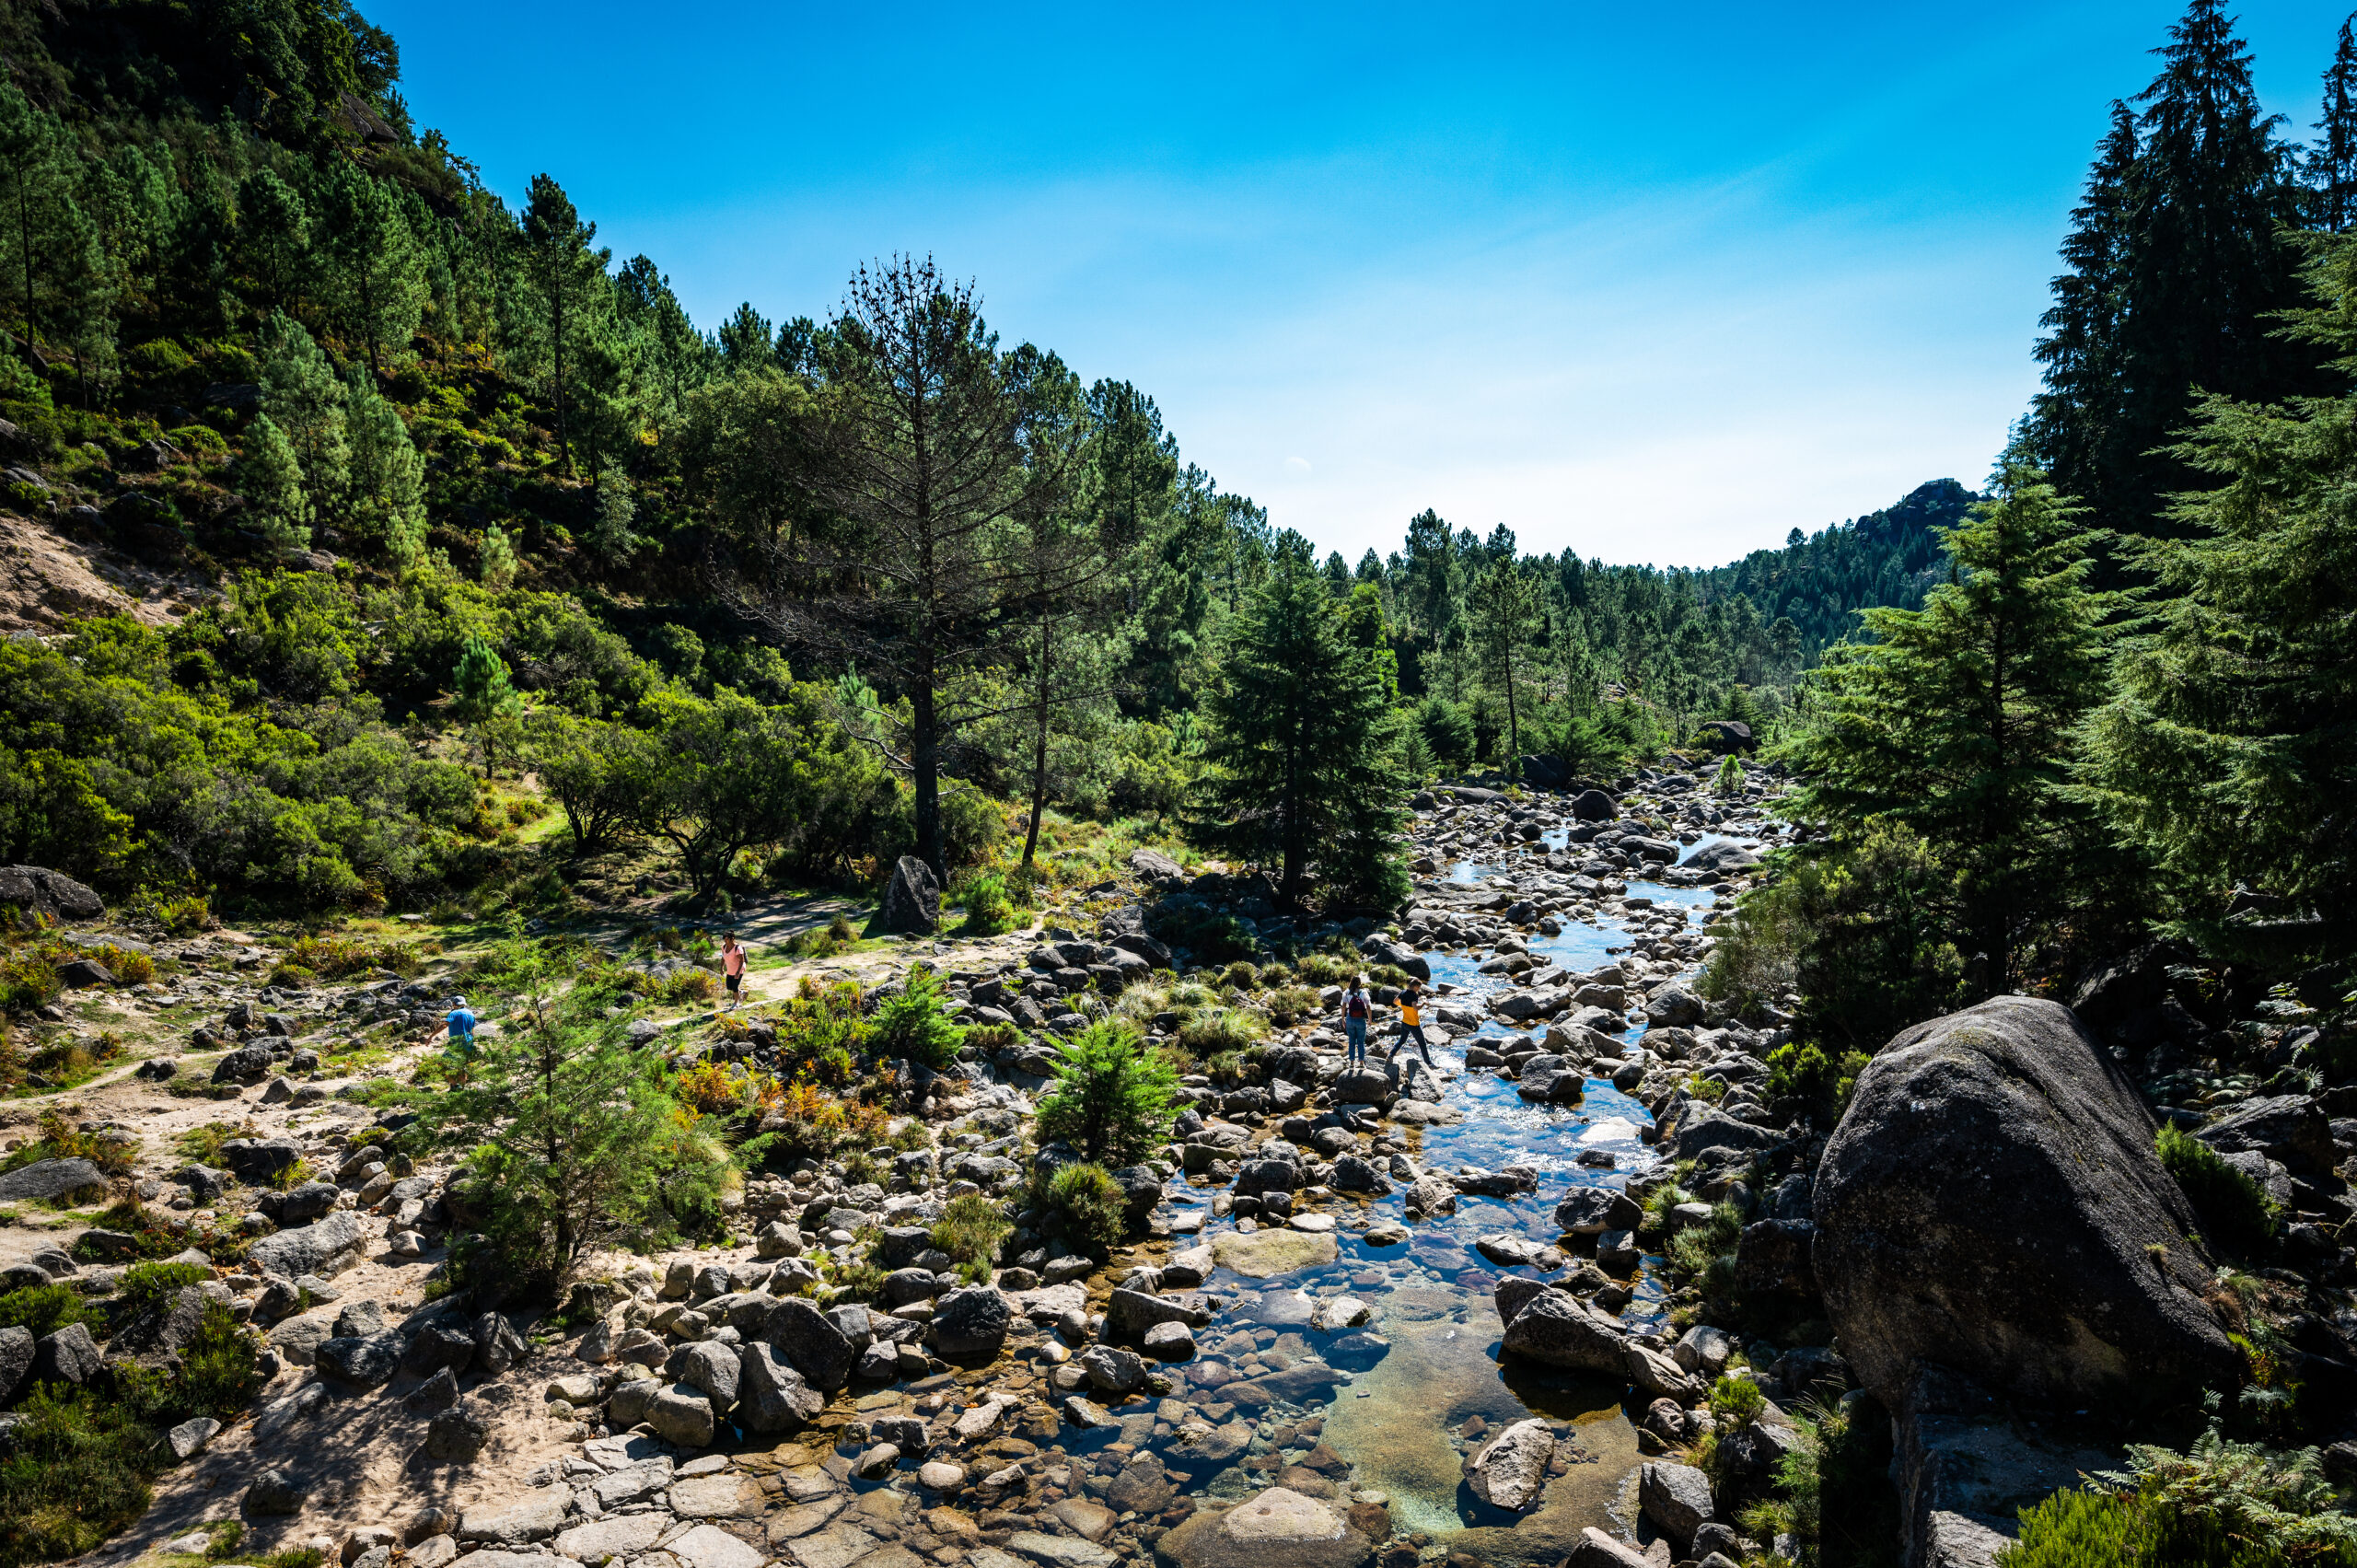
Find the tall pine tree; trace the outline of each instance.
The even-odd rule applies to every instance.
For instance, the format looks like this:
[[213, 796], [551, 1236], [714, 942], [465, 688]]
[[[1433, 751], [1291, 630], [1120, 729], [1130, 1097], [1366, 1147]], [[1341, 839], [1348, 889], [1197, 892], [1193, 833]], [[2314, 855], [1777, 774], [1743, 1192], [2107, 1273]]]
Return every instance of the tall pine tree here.
[[2314, 214], [2316, 226], [2329, 232], [2340, 233], [2357, 224], [2357, 17], [2342, 22], [2333, 60], [2324, 75], [2321, 113], [2316, 127], [2318, 136], [2306, 159], [2305, 170], [2314, 196]]
[[2038, 353], [2049, 367], [2031, 434], [2036, 452], [2061, 488], [2084, 499], [2096, 525], [2133, 535], [2171, 530], [2164, 498], [2197, 478], [2170, 449], [2200, 391], [2262, 399], [2311, 389], [2314, 354], [2275, 333], [2275, 313], [2296, 303], [2296, 252], [2282, 231], [2300, 222], [2304, 199], [2291, 152], [2276, 134], [2282, 118], [2262, 113], [2252, 84], [2250, 56], [2218, 0], [2193, 0], [2161, 51], [2163, 70], [2140, 97], [2131, 154], [2117, 110], [2064, 255], [2071, 269], [2056, 285], [2056, 305]]
[[2096, 900], [2106, 843], [2096, 812], [2071, 790], [2078, 726], [2104, 697], [2107, 598], [2085, 586], [2096, 539], [2078, 523], [2080, 513], [2032, 470], [2009, 461], [1996, 477], [1995, 494], [1961, 527], [1943, 531], [1956, 574], [1915, 611], [1885, 607], [1863, 612], [1874, 642], [1838, 647], [1816, 678], [1810, 723], [1794, 746], [1806, 783], [1799, 807], [1848, 839], [1863, 839], [1876, 818], [1893, 818], [1923, 839], [1958, 887], [1958, 924], [1987, 960], [1986, 991], [2022, 974], [2024, 957], [2068, 910]]
[[[2282, 961], [2346, 957], [2357, 945], [2357, 394], [2260, 405], [2212, 397], [2177, 455], [2206, 482], [2175, 505], [2182, 537], [2144, 541], [2131, 556], [2156, 583], [2154, 612], [2125, 638], [2115, 663], [2116, 694], [2092, 723], [2091, 785], [2125, 830], [2151, 852], [2168, 877], [2179, 919], [2213, 950]], [[2340, 370], [2357, 373], [2357, 235], [2317, 241], [2309, 274], [2319, 304], [2294, 318], [2300, 336], [2338, 354]]]
[[1205, 756], [1212, 764], [1188, 829], [1197, 842], [1276, 867], [1280, 897], [1297, 907], [1321, 886], [1329, 906], [1389, 908], [1407, 896], [1408, 883], [1399, 857], [1406, 786], [1394, 761], [1396, 723], [1373, 659], [1346, 637], [1344, 608], [1334, 601], [1305, 539], [1288, 529], [1277, 541], [1267, 580], [1247, 606], [1208, 706], [1214, 725]]

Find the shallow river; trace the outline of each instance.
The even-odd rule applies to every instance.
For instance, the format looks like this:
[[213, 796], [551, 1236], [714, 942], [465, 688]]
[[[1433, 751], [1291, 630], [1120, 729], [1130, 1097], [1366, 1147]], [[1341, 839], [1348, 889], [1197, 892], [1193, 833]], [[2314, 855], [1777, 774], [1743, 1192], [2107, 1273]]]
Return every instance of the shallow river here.
[[[1314, 1353], [1332, 1337], [1301, 1324], [1303, 1299], [1349, 1294], [1374, 1308], [1366, 1328], [1390, 1342], [1387, 1356], [1338, 1387], [1329, 1406], [1266, 1413], [1254, 1449], [1296, 1457], [1320, 1439], [1351, 1466], [1354, 1490], [1383, 1494], [1398, 1527], [1447, 1540], [1469, 1529], [1482, 1532], [1459, 1542], [1480, 1555], [1514, 1556], [1524, 1537], [1575, 1538], [1582, 1523], [1614, 1527], [1625, 1481], [1637, 1461], [1636, 1432], [1621, 1405], [1624, 1385], [1522, 1364], [1502, 1365], [1492, 1287], [1503, 1270], [1472, 1249], [1476, 1237], [1504, 1231], [1549, 1246], [1558, 1238], [1552, 1212], [1570, 1186], [1622, 1183], [1656, 1163], [1641, 1134], [1651, 1116], [1608, 1079], [1591, 1077], [1578, 1106], [1536, 1105], [1519, 1098], [1514, 1080], [1464, 1069], [1465, 1040], [1526, 1034], [1494, 1019], [1432, 1052], [1450, 1104], [1464, 1113], [1456, 1126], [1392, 1129], [1419, 1166], [1445, 1175], [1469, 1165], [1495, 1171], [1512, 1164], [1538, 1171], [1538, 1188], [1512, 1201], [1464, 1194], [1455, 1214], [1417, 1220], [1406, 1246], [1369, 1246], [1358, 1233], [1381, 1221], [1403, 1222], [1404, 1188], [1383, 1199], [1338, 1194], [1323, 1207], [1339, 1220], [1340, 1258], [1331, 1265], [1256, 1281], [1219, 1270], [1202, 1287], [1234, 1304], [1197, 1338], [1206, 1353], [1234, 1363], [1250, 1351], [1241, 1336], [1251, 1332], [1264, 1350]], [[1533, 1414], [1564, 1425], [1579, 1456], [1542, 1504], [1543, 1528], [1504, 1539], [1488, 1533], [1518, 1518], [1481, 1502], [1461, 1480], [1461, 1461], [1480, 1441], [1464, 1431], [1476, 1416], [1491, 1430]], [[1567, 925], [1558, 937], [1529, 939], [1531, 958], [1578, 971], [1596, 969], [1630, 941], [1620, 920]], [[1477, 995], [1511, 987], [1507, 978], [1477, 973], [1478, 957], [1428, 953], [1434, 978]], [[1652, 899], [1656, 910], [1682, 905], [1693, 923], [1716, 901], [1709, 891], [1631, 881], [1626, 896]], [[1623, 1316], [1633, 1327], [1658, 1318], [1665, 1308], [1655, 1257], [1645, 1258]], [[1198, 1466], [1187, 1490], [1231, 1499], [1266, 1483], [1238, 1469]], [[1508, 862], [1457, 864], [1450, 877], [1461, 885], [1513, 867]], [[1613, 1169], [1574, 1163], [1587, 1150], [1609, 1152]], [[1205, 1219], [1205, 1238], [1237, 1227], [1233, 1218]], [[1324, 1416], [1317, 1436], [1297, 1432], [1301, 1423]], [[1720, 838], [1709, 835], [1682, 850], [1681, 860]], [[1387, 1030], [1371, 1038], [1371, 1054], [1380, 1059]], [[1196, 1404], [1217, 1400], [1216, 1391], [1190, 1390]], [[1642, 1022], [1623, 1035], [1632, 1046], [1643, 1033]], [[1207, 1214], [1211, 1189], [1194, 1189]]]

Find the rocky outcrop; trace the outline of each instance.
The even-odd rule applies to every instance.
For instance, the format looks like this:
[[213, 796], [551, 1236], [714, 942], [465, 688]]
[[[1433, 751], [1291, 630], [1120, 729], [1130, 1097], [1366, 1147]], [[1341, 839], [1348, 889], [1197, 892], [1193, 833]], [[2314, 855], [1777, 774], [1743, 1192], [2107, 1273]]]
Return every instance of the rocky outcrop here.
[[2134, 1387], [2144, 1400], [2162, 1389], [2236, 1384], [2241, 1365], [2214, 1311], [2202, 1299], [2211, 1269], [2187, 1236], [2194, 1216], [2153, 1153], [2154, 1124], [2130, 1084], [2065, 1008], [2050, 1002], [2008, 995], [1903, 1032], [1869, 1065], [1827, 1151], [1814, 1188], [1814, 1270], [1846, 1355], [1864, 1383], [1896, 1411], [1925, 1364], [1974, 1372], [2016, 1398], [2086, 1404]]
[[2194, 1135], [2223, 1154], [2258, 1153], [2302, 1174], [2320, 1175], [2329, 1171], [2337, 1161], [2329, 1119], [2315, 1099], [2304, 1095], [2282, 1095], [2249, 1099], [2198, 1131]]
[[306, 1274], [331, 1276], [358, 1262], [364, 1233], [359, 1216], [352, 1211], [340, 1211], [312, 1225], [279, 1232], [253, 1243], [248, 1255], [263, 1272], [295, 1279]]

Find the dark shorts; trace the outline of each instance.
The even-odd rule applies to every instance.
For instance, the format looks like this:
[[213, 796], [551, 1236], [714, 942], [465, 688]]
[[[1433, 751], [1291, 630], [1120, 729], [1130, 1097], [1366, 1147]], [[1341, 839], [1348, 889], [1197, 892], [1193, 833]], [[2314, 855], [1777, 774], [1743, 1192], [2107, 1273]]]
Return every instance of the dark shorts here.
[[740, 990], [742, 974], [732, 974], [724, 976], [726, 990], [733, 994]]

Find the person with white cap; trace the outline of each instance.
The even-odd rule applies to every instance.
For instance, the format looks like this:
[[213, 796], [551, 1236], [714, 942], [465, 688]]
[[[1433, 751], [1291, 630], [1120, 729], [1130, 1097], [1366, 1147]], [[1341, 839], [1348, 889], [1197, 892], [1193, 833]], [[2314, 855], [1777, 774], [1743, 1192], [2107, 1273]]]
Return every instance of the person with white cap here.
[[471, 1059], [475, 1051], [475, 1030], [478, 1021], [477, 1016], [470, 1009], [467, 1000], [462, 994], [452, 997], [453, 1008], [446, 1016], [448, 1030], [448, 1049], [456, 1052], [463, 1059]]

